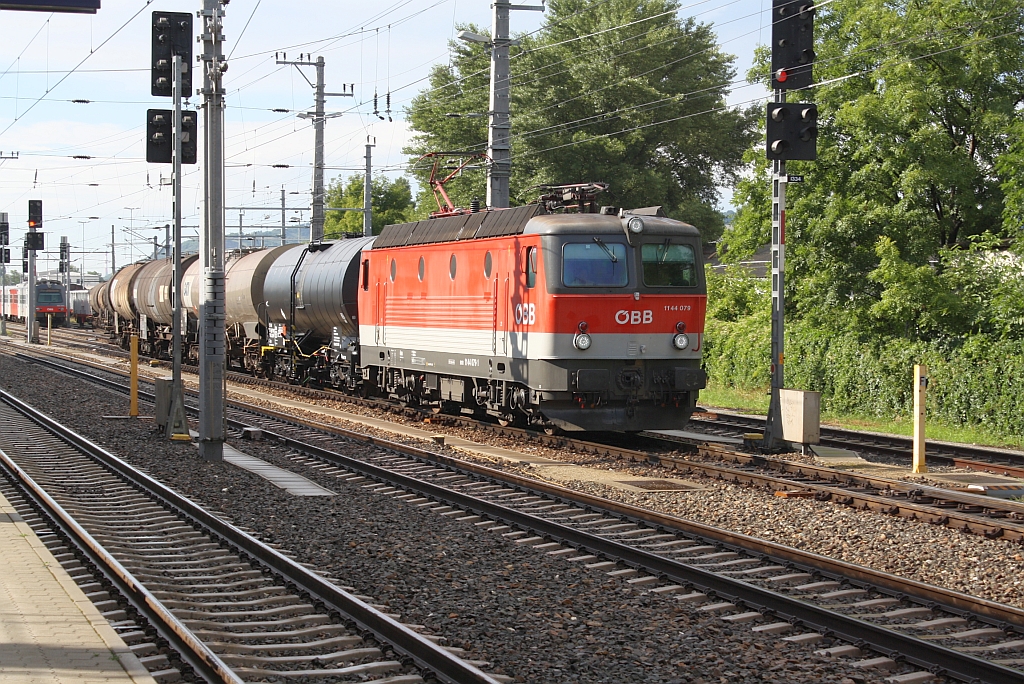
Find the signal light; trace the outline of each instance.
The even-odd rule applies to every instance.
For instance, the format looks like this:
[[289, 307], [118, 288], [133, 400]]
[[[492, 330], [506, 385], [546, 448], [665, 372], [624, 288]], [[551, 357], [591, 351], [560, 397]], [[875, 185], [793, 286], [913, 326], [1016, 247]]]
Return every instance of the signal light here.
[[30, 230], [36, 230], [41, 227], [43, 222], [42, 211], [42, 200], [28, 200], [28, 222]]
[[153, 35], [152, 40], [151, 82], [151, 95], [156, 96], [173, 97], [173, 86], [171, 70], [174, 54], [181, 57], [182, 71], [181, 78], [182, 82], [181, 91], [184, 97], [191, 93], [192, 77], [192, 53], [193, 31], [191, 13], [153, 11], [152, 16]]
[[195, 111], [182, 111], [181, 117], [181, 164], [196, 164], [198, 143], [197, 134], [197, 115]]
[[0, 246], [5, 246], [9, 244], [9, 223], [6, 221], [2, 221], [0, 224]]
[[768, 103], [767, 108], [767, 140], [766, 150], [767, 158], [771, 160], [816, 160], [817, 122], [817, 105], [809, 103]]
[[0, 257], [2, 257], [2, 263], [6, 264], [10, 263], [11, 252], [10, 248], [4, 247], [0, 252]]
[[[146, 161], [152, 163], [173, 163], [173, 134], [172, 125], [173, 111], [162, 109], [149, 109], [147, 115]], [[196, 111], [182, 111], [181, 150], [181, 164], [196, 164], [198, 147], [197, 124]]]
[[44, 233], [40, 232], [29, 232], [25, 234], [25, 249], [31, 251], [44, 250]]
[[809, 0], [773, 0], [772, 19], [772, 48], [771, 65], [773, 89], [797, 89], [811, 86], [813, 82], [812, 66], [816, 56], [813, 49], [813, 18], [815, 11], [814, 3]]
[[146, 161], [150, 163], [172, 163], [173, 147], [171, 137], [172, 131], [171, 120], [172, 114], [171, 110], [157, 109], [148, 109], [147, 117]]

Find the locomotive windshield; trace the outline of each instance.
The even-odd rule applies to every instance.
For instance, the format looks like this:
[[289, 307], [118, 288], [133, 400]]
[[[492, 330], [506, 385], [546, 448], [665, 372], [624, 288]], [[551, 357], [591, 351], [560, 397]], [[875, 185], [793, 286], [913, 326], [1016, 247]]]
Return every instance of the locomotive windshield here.
[[651, 287], [692, 287], [697, 285], [694, 251], [692, 245], [673, 243], [666, 239], [663, 243], [643, 244], [641, 250], [644, 284]]
[[37, 300], [39, 304], [59, 304], [63, 301], [61, 292], [49, 291], [40, 291], [37, 295]]
[[606, 242], [596, 236], [591, 243], [568, 243], [563, 246], [562, 280], [566, 287], [625, 287], [628, 283], [628, 275], [626, 255], [628, 251], [625, 244], [614, 242]]

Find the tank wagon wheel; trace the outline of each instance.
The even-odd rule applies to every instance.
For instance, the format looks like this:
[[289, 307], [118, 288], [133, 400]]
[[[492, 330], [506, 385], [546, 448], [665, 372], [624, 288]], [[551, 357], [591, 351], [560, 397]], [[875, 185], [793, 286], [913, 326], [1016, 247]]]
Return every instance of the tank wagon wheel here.
[[431, 412], [436, 415], [445, 414], [451, 415], [455, 414], [459, 414], [461, 410], [458, 404], [454, 402], [443, 400], [435, 404], [430, 407]]
[[515, 426], [516, 427], [521, 427], [523, 422], [522, 418], [519, 414], [509, 413], [507, 414], [502, 414], [497, 420], [498, 424], [503, 427]]

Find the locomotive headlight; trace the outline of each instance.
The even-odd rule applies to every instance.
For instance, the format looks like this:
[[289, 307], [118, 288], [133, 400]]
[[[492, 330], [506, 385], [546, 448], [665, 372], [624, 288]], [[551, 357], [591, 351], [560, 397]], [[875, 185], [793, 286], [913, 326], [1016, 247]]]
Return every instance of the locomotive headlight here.
[[673, 338], [673, 343], [674, 347], [680, 350], [683, 350], [687, 348], [689, 344], [689, 340], [688, 336], [684, 333], [678, 333]]
[[633, 217], [629, 219], [627, 224], [628, 230], [632, 233], [638, 234], [642, 232], [644, 227], [644, 223], [642, 218], [638, 217]]
[[585, 351], [591, 347], [592, 343], [592, 339], [590, 335], [586, 333], [580, 333], [575, 337], [573, 342], [575, 347], [581, 351]]

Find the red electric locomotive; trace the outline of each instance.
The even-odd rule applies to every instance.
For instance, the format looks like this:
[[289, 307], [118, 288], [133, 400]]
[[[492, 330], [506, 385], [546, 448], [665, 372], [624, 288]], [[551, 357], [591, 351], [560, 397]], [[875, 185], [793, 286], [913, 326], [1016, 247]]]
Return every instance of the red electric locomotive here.
[[364, 251], [358, 296], [360, 355], [364, 378], [395, 398], [444, 408], [469, 407], [497, 416], [502, 423], [528, 422], [550, 429], [627, 431], [680, 427], [688, 418], [707, 379], [700, 366], [706, 299], [699, 233], [694, 227], [665, 217], [658, 207], [625, 212], [603, 207], [602, 213], [548, 214], [542, 204], [506, 210], [463, 214], [386, 227], [371, 247]]

